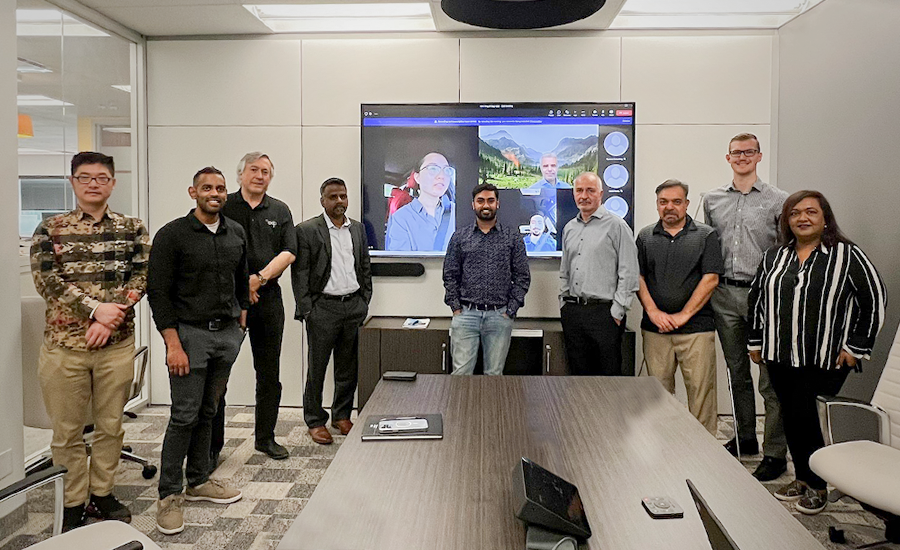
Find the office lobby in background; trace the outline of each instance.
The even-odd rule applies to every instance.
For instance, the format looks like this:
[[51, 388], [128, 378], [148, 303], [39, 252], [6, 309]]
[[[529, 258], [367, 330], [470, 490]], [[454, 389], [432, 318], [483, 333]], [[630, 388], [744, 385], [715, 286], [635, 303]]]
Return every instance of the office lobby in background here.
[[[655, 221], [653, 188], [665, 179], [676, 178], [691, 184], [691, 216], [703, 192], [727, 184], [730, 172], [723, 158], [728, 138], [745, 130], [759, 135], [764, 155], [760, 178], [785, 190], [818, 189], [829, 198], [846, 233], [865, 249], [884, 277], [889, 295], [900, 295], [900, 260], [895, 251], [894, 206], [900, 197], [889, 162], [900, 117], [892, 96], [900, 86], [900, 46], [894, 38], [900, 7], [883, 0], [825, 0], [783, 24], [773, 25], [639, 26], [639, 14], [616, 26], [505, 32], [453, 26], [431, 30], [273, 33], [242, 6], [181, 2], [0, 0], [0, 127], [19, 127], [18, 138], [0, 135], [0, 155], [8, 164], [0, 254], [7, 284], [0, 293], [3, 311], [18, 311], [21, 296], [36, 295], [19, 241], [43, 212], [71, 209], [63, 179], [71, 153], [87, 147], [114, 155], [119, 170], [115, 210], [144, 218], [152, 233], [191, 207], [185, 189], [196, 168], [212, 164], [225, 171], [230, 191], [237, 189], [232, 169], [246, 150], [265, 150], [279, 166], [271, 193], [290, 205], [296, 222], [319, 214], [318, 184], [335, 175], [348, 181], [351, 218], [361, 218], [360, 157], [360, 105], [366, 103], [635, 102], [635, 228]], [[19, 315], [0, 319], [0, 487], [21, 479], [27, 455], [23, 436]], [[377, 317], [449, 317], [442, 300], [441, 259], [424, 258], [424, 275], [413, 278], [375, 278], [370, 314]], [[306, 344], [301, 323], [288, 320], [282, 357], [283, 407], [300, 407], [305, 380]], [[138, 340], [151, 348], [150, 367], [139, 407], [169, 404], [164, 350], [144, 304], [139, 314]], [[532, 260], [532, 285], [520, 318], [559, 318], [557, 260]], [[861, 374], [851, 376], [842, 393], [864, 399], [871, 397], [900, 317], [900, 308], [891, 303], [876, 350]], [[245, 348], [233, 370], [228, 404], [253, 405], [253, 361]], [[324, 464], [297, 439], [291, 461], [311, 471]], [[719, 358], [719, 414], [731, 414], [723, 361]], [[236, 443], [250, 411], [239, 407], [229, 411], [229, 425]], [[275, 517], [288, 510], [261, 493], [255, 503]], [[283, 280], [286, 311], [294, 308], [288, 281]], [[637, 304], [629, 311], [630, 325], [641, 317]], [[20, 504], [0, 507], [0, 516], [9, 516]], [[297, 426], [288, 412], [285, 437]], [[233, 472], [254, 464], [251, 456]], [[128, 440], [141, 441], [131, 426]], [[642, 364], [638, 339], [635, 365]]]

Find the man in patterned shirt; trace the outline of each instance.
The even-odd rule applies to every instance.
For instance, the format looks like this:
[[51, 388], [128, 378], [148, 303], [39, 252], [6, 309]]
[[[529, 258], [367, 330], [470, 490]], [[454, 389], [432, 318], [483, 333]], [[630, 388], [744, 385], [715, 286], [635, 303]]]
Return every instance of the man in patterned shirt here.
[[495, 219], [500, 204], [497, 187], [491, 184], [480, 184], [474, 188], [472, 206], [476, 215], [476, 222], [470, 226], [457, 230], [450, 239], [443, 266], [443, 278], [445, 289], [445, 302], [453, 311], [451, 350], [454, 376], [472, 374], [476, 363], [480, 343], [483, 347], [484, 375], [502, 375], [509, 348], [514, 316], [523, 303], [530, 284], [530, 274], [524, 243], [516, 226], [510, 227], [501, 224]]
[[[53, 424], [52, 454], [54, 463], [65, 467], [64, 531], [84, 524], [85, 515], [129, 522], [132, 514], [112, 494], [124, 433], [122, 422], [127, 390], [133, 378], [134, 328], [133, 306], [144, 296], [151, 239], [141, 220], [113, 212], [106, 206], [115, 184], [113, 157], [94, 152], [83, 152], [72, 157], [70, 182], [77, 200], [76, 210], [46, 219], [35, 229], [31, 249], [31, 267], [36, 289], [47, 302], [45, 336], [40, 353], [38, 371], [45, 405]], [[95, 429], [89, 470], [83, 435], [87, 406], [92, 400]]]

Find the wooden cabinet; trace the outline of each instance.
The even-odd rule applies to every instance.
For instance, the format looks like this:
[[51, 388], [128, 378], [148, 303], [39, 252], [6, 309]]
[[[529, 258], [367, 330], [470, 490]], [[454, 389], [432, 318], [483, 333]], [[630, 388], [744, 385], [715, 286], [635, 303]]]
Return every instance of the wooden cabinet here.
[[[360, 328], [358, 406], [362, 409], [384, 372], [392, 370], [413, 371], [424, 374], [449, 374], [452, 370], [452, 360], [450, 348], [450, 318], [433, 318], [426, 329], [405, 329], [401, 327], [406, 318], [396, 317], [372, 317]], [[517, 318], [514, 325], [511, 344], [504, 373], [516, 375], [568, 375], [564, 341], [561, 324], [558, 319], [537, 319]], [[634, 332], [626, 331], [623, 340], [623, 370], [626, 375], [634, 375], [634, 356], [635, 336]], [[480, 372], [481, 355], [475, 371]]]

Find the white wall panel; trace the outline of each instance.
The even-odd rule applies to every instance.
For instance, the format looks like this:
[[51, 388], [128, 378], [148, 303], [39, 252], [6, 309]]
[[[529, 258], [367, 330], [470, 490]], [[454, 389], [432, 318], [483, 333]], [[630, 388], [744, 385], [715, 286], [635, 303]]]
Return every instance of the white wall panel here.
[[658, 220], [658, 215], [655, 209], [655, 187], [667, 179], [679, 179], [690, 186], [690, 201], [689, 214], [693, 216], [700, 205], [700, 194], [729, 183], [732, 178], [732, 172], [725, 158], [729, 140], [738, 133], [749, 132], [759, 136], [763, 153], [763, 159], [758, 166], [758, 174], [763, 181], [769, 182], [768, 146], [770, 142], [768, 125], [717, 126], [669, 125], [640, 125], [636, 128], [635, 183], [635, 231]]
[[156, 41], [148, 43], [148, 101], [150, 126], [169, 125], [187, 126], [194, 125], [229, 126], [287, 126], [300, 124], [300, 41], [282, 40], [215, 40], [211, 41]]
[[[161, 226], [175, 218], [186, 214], [194, 205], [187, 193], [193, 174], [203, 166], [214, 165], [225, 173], [230, 193], [237, 190], [236, 168], [239, 160], [247, 151], [260, 150], [269, 154], [275, 165], [276, 175], [269, 187], [270, 194], [286, 202], [291, 208], [297, 222], [302, 211], [301, 164], [301, 132], [299, 128], [242, 128], [150, 127], [149, 134], [150, 230], [154, 235]], [[302, 386], [300, 372], [301, 358], [305, 354], [299, 336], [300, 323], [293, 321], [294, 302], [287, 273], [281, 280], [287, 317], [282, 355], [282, 382], [284, 386], [283, 404], [297, 406], [302, 403]], [[229, 387], [228, 402], [236, 405], [254, 403], [255, 376], [248, 341], [234, 367]], [[152, 343], [152, 400], [156, 403], [167, 403], [169, 399], [168, 379], [164, 365], [165, 353], [161, 338], [154, 336]]]
[[619, 101], [621, 38], [578, 37], [574, 38], [551, 37], [547, 38], [484, 38], [460, 39], [460, 100], [464, 102], [497, 101], [524, 102], [573, 101], [587, 101], [610, 102]]
[[303, 215], [295, 214], [296, 221], [317, 216], [323, 212], [320, 200], [320, 184], [330, 177], [342, 178], [347, 184], [349, 201], [348, 215], [354, 219], [361, 220], [360, 153], [360, 126], [344, 126], [342, 127], [304, 127], [302, 131], [303, 139], [303, 165], [302, 178], [304, 183], [303, 198]]
[[772, 53], [773, 35], [753, 36], [646, 36], [622, 38], [622, 101], [636, 101], [637, 123], [706, 124], [770, 124], [772, 95]]
[[363, 103], [426, 103], [457, 102], [459, 98], [459, 41], [455, 39], [326, 39], [322, 40], [304, 40], [302, 44], [302, 68], [303, 126], [339, 126], [358, 125], [360, 121], [359, 105]]

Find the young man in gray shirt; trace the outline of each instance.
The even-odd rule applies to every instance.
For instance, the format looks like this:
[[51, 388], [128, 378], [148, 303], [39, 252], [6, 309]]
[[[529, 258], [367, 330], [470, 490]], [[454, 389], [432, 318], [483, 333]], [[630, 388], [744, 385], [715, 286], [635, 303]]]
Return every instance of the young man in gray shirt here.
[[[735, 438], [725, 445], [734, 456], [758, 454], [755, 418], [755, 402], [747, 345], [749, 287], [765, 251], [776, 243], [780, 215], [787, 193], [761, 181], [757, 174], [757, 165], [763, 158], [756, 135], [742, 132], [731, 139], [726, 157], [733, 171], [733, 182], [709, 192], [704, 201], [705, 222], [718, 231], [722, 243], [725, 271], [711, 300], [715, 316], [716, 327], [731, 376], [736, 432]], [[766, 366], [760, 365], [759, 390], [765, 401], [765, 418], [764, 457], [753, 476], [762, 481], [774, 480], [785, 471], [787, 448], [778, 400], [770, 383]]]

